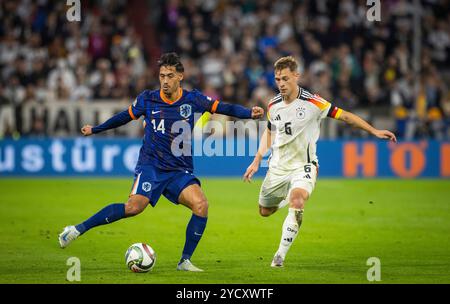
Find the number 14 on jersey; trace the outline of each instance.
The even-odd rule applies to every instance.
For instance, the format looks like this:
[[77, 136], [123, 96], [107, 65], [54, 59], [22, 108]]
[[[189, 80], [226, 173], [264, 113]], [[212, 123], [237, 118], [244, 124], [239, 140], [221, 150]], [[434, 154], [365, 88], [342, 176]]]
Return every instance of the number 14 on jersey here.
[[151, 122], [153, 126], [154, 131], [157, 132], [159, 131], [163, 133], [161, 134], [165, 134], [164, 118], [163, 120], [162, 118], [157, 126], [157, 124], [155, 119], [152, 119]]

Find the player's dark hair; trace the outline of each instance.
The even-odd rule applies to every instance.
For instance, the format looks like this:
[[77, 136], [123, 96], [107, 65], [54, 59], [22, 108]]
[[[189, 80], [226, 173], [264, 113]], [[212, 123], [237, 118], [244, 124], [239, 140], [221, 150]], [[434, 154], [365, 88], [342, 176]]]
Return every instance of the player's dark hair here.
[[184, 72], [184, 67], [182, 63], [178, 54], [174, 52], [170, 52], [172, 53], [166, 53], [161, 55], [160, 59], [158, 61], [158, 65], [161, 69], [162, 66], [171, 66], [175, 67], [176, 71], [181, 73]]
[[275, 71], [280, 71], [286, 68], [290, 68], [288, 69], [293, 72], [297, 71], [298, 67], [298, 63], [296, 59], [294, 57], [290, 56], [286, 56], [279, 59], [275, 62], [274, 67]]

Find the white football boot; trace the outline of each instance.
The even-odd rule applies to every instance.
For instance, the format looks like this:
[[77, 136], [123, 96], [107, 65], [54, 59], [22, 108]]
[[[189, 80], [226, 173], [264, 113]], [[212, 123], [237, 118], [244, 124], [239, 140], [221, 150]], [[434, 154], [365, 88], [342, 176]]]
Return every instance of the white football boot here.
[[203, 270], [193, 265], [191, 261], [187, 259], [185, 259], [177, 265], [177, 270], [182, 271], [200, 272], [203, 272]]
[[271, 267], [275, 267], [278, 268], [283, 267], [284, 259], [281, 255], [277, 252], [274, 257], [271, 264]]
[[59, 241], [61, 248], [63, 248], [67, 247], [70, 243], [76, 239], [77, 239], [80, 234], [80, 232], [74, 227], [76, 226], [66, 226], [61, 234], [59, 234]]

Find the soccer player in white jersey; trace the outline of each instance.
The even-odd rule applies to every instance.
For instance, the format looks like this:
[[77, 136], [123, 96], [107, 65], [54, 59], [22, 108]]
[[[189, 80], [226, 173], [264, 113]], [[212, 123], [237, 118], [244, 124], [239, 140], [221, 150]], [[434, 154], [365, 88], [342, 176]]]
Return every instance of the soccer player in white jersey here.
[[268, 125], [262, 137], [258, 151], [253, 161], [247, 169], [244, 175], [244, 180], [249, 181], [259, 168], [261, 160], [271, 147], [272, 152], [269, 162], [269, 169], [261, 187], [259, 198], [259, 210], [261, 215], [265, 217], [269, 216], [285, 205], [289, 204], [288, 214], [283, 224], [280, 245], [271, 263], [271, 267], [282, 267], [287, 253], [298, 233], [302, 222], [305, 205], [314, 188], [318, 172], [318, 159], [316, 153], [316, 143], [319, 137], [321, 120], [328, 117], [343, 121], [352, 126], [364, 130], [378, 138], [390, 140], [396, 142], [395, 134], [387, 130], [378, 130], [356, 115], [336, 107], [316, 94], [312, 94], [298, 85], [300, 75], [298, 71], [298, 64], [295, 58], [289, 56], [280, 58], [274, 65], [276, 83], [280, 93], [270, 101], [267, 112], [268, 120]]

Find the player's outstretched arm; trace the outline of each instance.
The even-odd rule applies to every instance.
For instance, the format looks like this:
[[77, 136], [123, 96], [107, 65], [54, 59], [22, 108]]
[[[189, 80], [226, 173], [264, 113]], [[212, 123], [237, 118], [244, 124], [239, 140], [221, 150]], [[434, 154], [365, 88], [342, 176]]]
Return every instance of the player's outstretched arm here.
[[271, 131], [267, 127], [261, 138], [259, 147], [254, 159], [247, 169], [243, 177], [244, 181], [246, 181], [250, 182], [253, 175], [258, 171], [261, 161], [263, 157], [267, 152], [270, 148], [272, 143]]
[[116, 128], [125, 124], [133, 120], [129, 112], [129, 108], [115, 115], [103, 123], [95, 127], [93, 127], [90, 125], [86, 125], [81, 128], [81, 133], [85, 136], [89, 136], [93, 134], [99, 133], [107, 130], [110, 129]]
[[221, 102], [219, 102], [215, 113], [221, 114], [238, 118], [245, 119], [250, 119], [248, 118], [257, 119], [262, 118], [264, 115], [264, 111], [261, 107], [255, 106], [251, 108], [253, 109], [249, 109], [240, 105]]
[[359, 128], [381, 139], [387, 139], [393, 141], [393, 142], [397, 142], [396, 135], [391, 132], [387, 130], [379, 130], [370, 125], [370, 124], [360, 117], [350, 112], [349, 112], [342, 110], [342, 112], [338, 119], [343, 121], [350, 125], [350, 126]]

